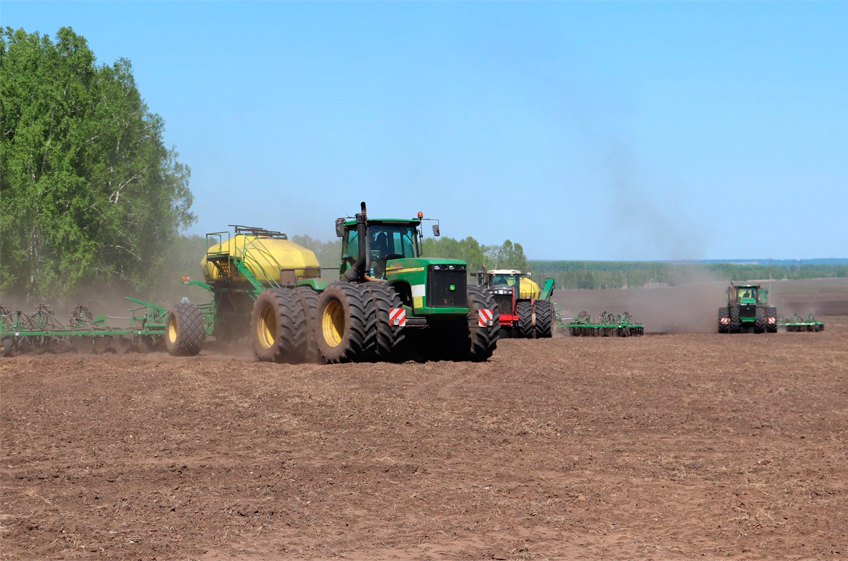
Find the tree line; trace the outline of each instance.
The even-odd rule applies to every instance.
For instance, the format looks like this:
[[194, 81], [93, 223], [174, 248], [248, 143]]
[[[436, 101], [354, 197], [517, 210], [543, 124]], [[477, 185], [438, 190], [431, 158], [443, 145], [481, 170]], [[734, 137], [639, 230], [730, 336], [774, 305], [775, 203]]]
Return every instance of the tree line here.
[[468, 272], [479, 271], [483, 269], [516, 269], [527, 272], [529, 263], [522, 246], [507, 239], [500, 245], [482, 245], [474, 237], [468, 237], [460, 240], [448, 237], [435, 238], [430, 237], [424, 239], [421, 247], [422, 255], [436, 257], [460, 259], [468, 263]]
[[183, 242], [180, 233], [195, 221], [189, 187], [190, 170], [164, 142], [165, 121], [145, 104], [134, 79], [130, 61], [122, 58], [112, 64], [99, 64], [86, 39], [67, 27], [60, 29], [54, 41], [48, 36], [5, 27], [0, 42], [0, 148], [0, 255], [0, 293], [28, 300], [43, 300], [93, 292], [108, 286], [139, 294], [156, 295], [164, 271], [170, 267], [175, 245]]
[[739, 281], [771, 278], [775, 280], [848, 277], [848, 265], [834, 264], [774, 265], [776, 266], [722, 263], [618, 262], [608, 261], [529, 261], [529, 267], [537, 277], [554, 277], [559, 288], [574, 289], [599, 289], [634, 288], [652, 285], [665, 285], [672, 286], [707, 280], [726, 281]]
[[[528, 260], [521, 244], [507, 240], [501, 245], [482, 245], [473, 236], [460, 240], [448, 237], [436, 238], [424, 238], [421, 248], [423, 256], [461, 259], [469, 264], [468, 272], [499, 268], [529, 271], [537, 282], [549, 277], [555, 279], [558, 288], [571, 289], [605, 289], [634, 288], [656, 285], [673, 286], [706, 280], [727, 281], [740, 281], [769, 278], [769, 265], [721, 263], [677, 263], [650, 261], [638, 262], [604, 261], [556, 261]], [[185, 274], [200, 275], [200, 261], [205, 250], [205, 239], [201, 236], [180, 236], [165, 272], [169, 280], [165, 290], [170, 294], [180, 294], [179, 278]], [[803, 264], [799, 265], [775, 265], [771, 267], [771, 275], [774, 280], [848, 277], [848, 264]], [[324, 241], [304, 235], [291, 235], [290, 240], [313, 251], [323, 268], [336, 268], [340, 262], [341, 240]], [[332, 278], [332, 271], [323, 271], [325, 277]]]

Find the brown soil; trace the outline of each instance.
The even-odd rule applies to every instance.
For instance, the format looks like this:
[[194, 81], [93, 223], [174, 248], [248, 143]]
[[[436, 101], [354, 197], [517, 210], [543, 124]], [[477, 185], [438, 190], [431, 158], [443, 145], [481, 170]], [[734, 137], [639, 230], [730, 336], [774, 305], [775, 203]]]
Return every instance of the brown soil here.
[[112, 356], [66, 355], [17, 356], [1, 360], [0, 555], [3, 559], [290, 559], [337, 557], [351, 559], [716, 559], [840, 559], [848, 555], [848, 317], [828, 317], [825, 332], [763, 335], [675, 334], [627, 338], [559, 338], [538, 341], [504, 340], [489, 363], [364, 364], [328, 366], [267, 364], [212, 354], [180, 359], [161, 354]]

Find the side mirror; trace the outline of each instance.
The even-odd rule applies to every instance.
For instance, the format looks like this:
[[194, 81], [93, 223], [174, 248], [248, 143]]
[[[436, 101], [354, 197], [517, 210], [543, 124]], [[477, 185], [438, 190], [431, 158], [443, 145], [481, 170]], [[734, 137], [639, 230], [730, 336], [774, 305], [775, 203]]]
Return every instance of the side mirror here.
[[530, 278], [531, 277], [531, 273], [529, 272], [527, 272], [526, 275], [527, 278]]
[[343, 218], [337, 218], [335, 222], [335, 229], [337, 237], [342, 238], [344, 235], [344, 227], [345, 219]]
[[432, 228], [434, 236], [438, 237], [440, 234], [439, 225], [437, 224], [433, 224]]

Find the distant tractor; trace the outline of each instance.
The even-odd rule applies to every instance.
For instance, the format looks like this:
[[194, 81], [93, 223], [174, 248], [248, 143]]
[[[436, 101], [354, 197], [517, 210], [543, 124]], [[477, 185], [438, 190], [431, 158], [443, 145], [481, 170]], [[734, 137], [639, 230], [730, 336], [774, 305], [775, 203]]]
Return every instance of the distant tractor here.
[[554, 279], [547, 279], [544, 288], [540, 290], [539, 285], [530, 279], [530, 273], [523, 274], [520, 270], [496, 269], [472, 273], [478, 280], [478, 284], [484, 286], [497, 304], [500, 315], [500, 326], [505, 335], [522, 338], [551, 338], [556, 322], [555, 311], [552, 300], [555, 283]]
[[751, 284], [737, 284], [731, 283], [727, 290], [727, 306], [719, 309], [718, 318], [718, 333], [736, 333], [753, 331], [755, 333], [776, 333], [778, 325], [776, 307], [768, 305], [768, 291], [762, 287], [761, 283]]

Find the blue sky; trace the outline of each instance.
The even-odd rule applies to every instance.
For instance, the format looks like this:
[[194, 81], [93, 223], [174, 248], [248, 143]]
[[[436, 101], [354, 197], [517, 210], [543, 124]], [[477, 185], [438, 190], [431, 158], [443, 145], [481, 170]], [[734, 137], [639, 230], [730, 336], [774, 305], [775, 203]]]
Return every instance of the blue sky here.
[[364, 199], [372, 216], [412, 216], [419, 211], [440, 219], [443, 236], [476, 238], [486, 245], [516, 240], [533, 259], [676, 259], [848, 257], [848, 3], [481, 3], [19, 2], [4, 0], [0, 6], [1, 25], [52, 35], [67, 25], [86, 38], [101, 63], [130, 58], [139, 88], [150, 108], [166, 120], [166, 140], [192, 169], [196, 234], [223, 229], [238, 222], [331, 240], [335, 217], [353, 214]]

